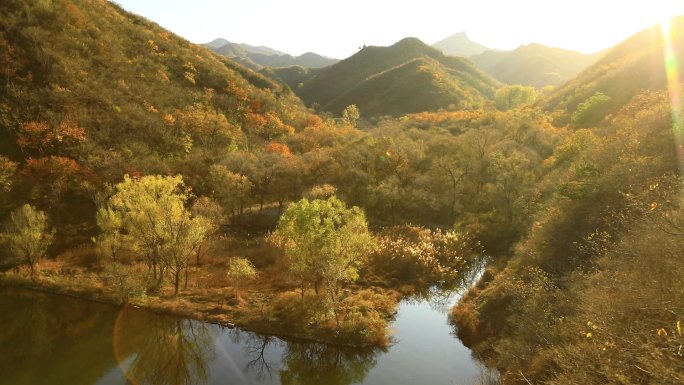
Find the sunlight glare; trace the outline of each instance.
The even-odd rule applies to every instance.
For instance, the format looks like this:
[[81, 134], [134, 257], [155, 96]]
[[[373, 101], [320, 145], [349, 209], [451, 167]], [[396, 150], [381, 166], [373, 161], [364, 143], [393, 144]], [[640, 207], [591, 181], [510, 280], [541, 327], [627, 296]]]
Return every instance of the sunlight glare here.
[[677, 155], [680, 170], [684, 170], [684, 128], [682, 125], [682, 116], [681, 112], [682, 106], [681, 101], [682, 89], [678, 67], [677, 57], [674, 52], [672, 44], [672, 37], [673, 33], [671, 25], [669, 21], [663, 21], [661, 25], [663, 37], [663, 45], [667, 80], [669, 95], [671, 106], [671, 110]]

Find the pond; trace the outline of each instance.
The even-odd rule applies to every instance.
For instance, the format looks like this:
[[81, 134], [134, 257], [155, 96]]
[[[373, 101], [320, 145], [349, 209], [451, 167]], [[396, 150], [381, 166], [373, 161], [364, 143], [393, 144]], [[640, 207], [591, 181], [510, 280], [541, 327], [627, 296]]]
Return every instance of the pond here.
[[138, 385], [283, 384], [458, 384], [469, 385], [475, 382], [481, 367], [470, 357], [470, 351], [454, 336], [447, 320], [446, 310], [458, 299], [458, 295], [446, 295], [439, 298], [406, 300], [401, 303], [393, 328], [393, 344], [385, 350], [343, 349], [319, 343], [293, 341], [181, 318], [161, 315], [127, 307], [122, 308], [99, 303], [32, 291], [0, 287], [0, 384], [22, 385], [83, 384], [112, 385], [134, 384]]

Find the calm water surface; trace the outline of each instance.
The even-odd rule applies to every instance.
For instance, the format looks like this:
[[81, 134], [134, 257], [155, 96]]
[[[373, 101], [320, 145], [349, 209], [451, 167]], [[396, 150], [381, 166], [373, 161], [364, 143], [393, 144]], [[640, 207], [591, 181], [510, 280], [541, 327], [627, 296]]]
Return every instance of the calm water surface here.
[[398, 385], [405, 384], [473, 384], [480, 368], [459, 340], [451, 334], [452, 330], [447, 321], [446, 310], [458, 299], [455, 295], [429, 300], [414, 300], [402, 302], [393, 326], [394, 342], [387, 350], [365, 350], [341, 349], [322, 344], [287, 341], [278, 338], [175, 317], [163, 316], [130, 308], [121, 308], [87, 301], [23, 290], [0, 288], [0, 385], [52, 385], [75, 384], [120, 385], [167, 385], [315, 384], [319, 385], [354, 384]]

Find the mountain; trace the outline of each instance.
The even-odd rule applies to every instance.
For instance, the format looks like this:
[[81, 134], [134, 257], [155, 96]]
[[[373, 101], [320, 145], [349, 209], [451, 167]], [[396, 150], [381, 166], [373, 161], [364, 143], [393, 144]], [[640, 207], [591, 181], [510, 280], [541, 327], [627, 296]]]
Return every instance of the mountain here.
[[492, 49], [470, 40], [465, 32], [459, 32], [438, 42], [433, 44], [432, 47], [441, 50], [446, 55], [468, 57], [480, 54], [486, 51], [492, 51]]
[[296, 93], [308, 104], [318, 103], [323, 110], [339, 114], [348, 104], [356, 104], [363, 115], [368, 116], [392, 114], [396, 115], [445, 108], [453, 108], [466, 109], [481, 106], [487, 99], [491, 98], [499, 83], [479, 70], [467, 59], [448, 56], [415, 38], [406, 38], [389, 47], [368, 46], [351, 57], [324, 69], [295, 89]]
[[292, 56], [288, 54], [282, 55], [249, 54], [248, 56], [251, 60], [260, 65], [270, 67], [279, 68], [295, 66], [299, 66], [309, 68], [320, 68], [329, 66], [340, 61], [336, 59], [332, 59], [310, 52], [304, 54], [299, 56]]
[[548, 47], [540, 44], [528, 44], [511, 51], [488, 51], [469, 57], [474, 63], [500, 81], [509, 84], [515, 84], [528, 85], [540, 88], [551, 85], [558, 86], [577, 75], [584, 69], [596, 61], [601, 54], [587, 55], [574, 51]]
[[[599, 116], [615, 112], [625, 105], [635, 95], [645, 89], [650, 90], [663, 89], [667, 84], [665, 56], [666, 49], [661, 27], [657, 25], [638, 33], [606, 52], [602, 58], [585, 70], [578, 76], [555, 91], [541, 104], [544, 109], [564, 113], [559, 117], [567, 120], [582, 104], [598, 93], [606, 96], [608, 100], [603, 104], [601, 114], [595, 114]], [[684, 15], [671, 19], [670, 52], [673, 58], [684, 58]], [[668, 64], [673, 73], [684, 74], [684, 60], [672, 60]], [[596, 123], [593, 119], [584, 124]]]
[[210, 48], [219, 54], [236, 59], [243, 64], [255, 69], [261, 69], [261, 67], [272, 67], [277, 68], [295, 66], [300, 66], [308, 68], [322, 68], [334, 64], [340, 60], [330, 58], [309, 52], [299, 56], [293, 56], [271, 48], [262, 46], [257, 47], [246, 44], [241, 44], [229, 42], [225, 39], [219, 38], [203, 45]]
[[278, 83], [204, 47], [192, 44], [140, 16], [129, 13], [114, 3], [95, 0], [61, 1], [48, 4], [35, 0], [5, 0], [0, 7], [0, 54], [3, 70], [0, 85], [0, 159], [3, 168], [12, 160], [17, 170], [14, 188], [0, 199], [0, 216], [5, 217], [7, 210], [27, 202], [49, 211], [60, 240], [73, 243], [90, 237], [94, 219], [93, 197], [104, 192], [105, 187], [121, 181], [123, 175], [182, 174], [192, 186], [194, 176], [206, 174], [209, 166], [230, 146], [259, 148], [264, 141], [273, 140], [302, 127], [309, 114], [299, 99]]

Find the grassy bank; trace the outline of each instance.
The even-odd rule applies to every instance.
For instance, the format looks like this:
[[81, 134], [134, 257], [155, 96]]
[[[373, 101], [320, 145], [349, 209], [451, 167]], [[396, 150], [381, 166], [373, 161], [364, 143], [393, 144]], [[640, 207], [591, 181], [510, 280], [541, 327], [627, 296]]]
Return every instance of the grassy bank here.
[[146, 266], [140, 262], [125, 260], [120, 261], [126, 273], [114, 278], [93, 250], [87, 248], [66, 252], [53, 259], [40, 262], [37, 267], [39, 273], [33, 280], [25, 267], [19, 267], [0, 274], [0, 285], [12, 286], [118, 305], [128, 304], [155, 312], [174, 315], [226, 326], [236, 326], [246, 330], [289, 338], [309, 340], [350, 347], [384, 347], [389, 343], [388, 324], [394, 315], [400, 295], [396, 291], [375, 287], [353, 285], [344, 290], [341, 309], [337, 317], [322, 305], [325, 301], [324, 293], [316, 294], [312, 288], [305, 290], [304, 295], [283, 277], [277, 262], [269, 255], [263, 242], [258, 239], [240, 240], [240, 254], [249, 256], [260, 268], [257, 278], [239, 290], [237, 298], [226, 274], [226, 266], [232, 254], [226, 254], [224, 247], [235, 247], [236, 240], [225, 239], [221, 245], [216, 245], [212, 252], [204, 255], [199, 264], [189, 267], [186, 284], [184, 276], [180, 292], [174, 296], [174, 286], [168, 279], [156, 293], [147, 292]]

